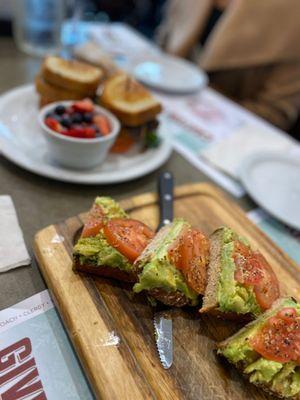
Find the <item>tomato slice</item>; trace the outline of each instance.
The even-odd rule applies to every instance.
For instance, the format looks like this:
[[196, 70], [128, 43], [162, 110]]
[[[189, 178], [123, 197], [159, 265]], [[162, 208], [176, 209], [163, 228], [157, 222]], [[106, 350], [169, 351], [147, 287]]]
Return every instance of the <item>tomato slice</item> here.
[[131, 262], [134, 262], [144, 249], [155, 234], [153, 230], [141, 222], [133, 219], [125, 219], [118, 218], [109, 220], [103, 229], [104, 234], [109, 244], [115, 248], [122, 254]]
[[268, 320], [258, 333], [250, 340], [250, 344], [253, 348], [256, 351], [265, 358], [274, 361], [285, 363], [291, 361], [299, 363], [300, 355], [300, 317], [298, 317], [295, 309], [289, 307], [281, 310], [274, 316]]
[[254, 290], [256, 298], [260, 306], [264, 310], [270, 308], [273, 303], [280, 295], [279, 283], [275, 274], [271, 267], [263, 256], [263, 255], [257, 252], [253, 255], [262, 268], [263, 274], [262, 278], [257, 285], [254, 286]]
[[133, 146], [135, 142], [133, 138], [125, 131], [121, 131], [114, 144], [110, 150], [113, 153], [117, 153], [121, 154], [126, 152]]
[[100, 205], [94, 204], [91, 210], [89, 211], [86, 223], [85, 224], [82, 232], [81, 237], [92, 237], [97, 235], [102, 227], [103, 227], [104, 217], [104, 213]]
[[208, 240], [203, 233], [193, 227], [184, 232], [183, 233], [170, 248], [168, 252], [170, 258], [177, 268], [181, 270], [189, 286], [198, 293], [203, 294], [205, 289], [206, 277], [206, 267], [208, 262], [209, 252], [209, 244]]
[[206, 267], [208, 263], [209, 253], [209, 244], [208, 240], [203, 233], [198, 230], [194, 228], [185, 234], [183, 241], [182, 250], [182, 271], [188, 284], [192, 289], [198, 293], [203, 294], [205, 289], [206, 283]]
[[253, 286], [254, 292], [259, 305], [264, 310], [268, 309], [279, 296], [279, 286], [277, 278], [271, 267], [263, 256], [258, 252], [252, 252], [250, 248], [238, 240], [235, 244], [234, 260], [236, 267], [234, 278], [240, 283], [246, 285]]

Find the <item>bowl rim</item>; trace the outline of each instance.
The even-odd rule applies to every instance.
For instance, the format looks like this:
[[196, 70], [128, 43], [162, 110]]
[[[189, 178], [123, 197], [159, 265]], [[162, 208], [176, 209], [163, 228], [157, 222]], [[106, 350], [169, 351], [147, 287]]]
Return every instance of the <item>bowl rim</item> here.
[[38, 115], [38, 121], [41, 128], [48, 134], [58, 140], [74, 143], [91, 144], [106, 142], [116, 138], [120, 131], [121, 127], [121, 123], [115, 115], [105, 108], [98, 105], [94, 103], [95, 110], [99, 111], [99, 113], [103, 114], [110, 120], [112, 127], [112, 131], [108, 135], [90, 139], [80, 138], [75, 138], [63, 135], [55, 131], [50, 128], [44, 123], [45, 115], [54, 108], [58, 105], [70, 106], [77, 101], [75, 100], [68, 100], [66, 101], [61, 101], [53, 102], [41, 108]]

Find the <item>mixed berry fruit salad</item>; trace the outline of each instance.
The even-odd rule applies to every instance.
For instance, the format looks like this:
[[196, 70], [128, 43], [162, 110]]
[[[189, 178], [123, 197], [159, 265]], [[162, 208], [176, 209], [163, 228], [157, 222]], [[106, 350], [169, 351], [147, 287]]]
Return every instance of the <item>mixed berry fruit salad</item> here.
[[75, 102], [69, 106], [66, 106], [62, 104], [56, 105], [54, 109], [47, 113], [44, 121], [46, 126], [59, 134], [75, 138], [86, 139], [94, 139], [102, 136], [106, 136], [110, 134], [111, 130], [110, 122], [106, 116], [96, 111], [94, 104], [90, 99], [85, 99], [80, 101]]

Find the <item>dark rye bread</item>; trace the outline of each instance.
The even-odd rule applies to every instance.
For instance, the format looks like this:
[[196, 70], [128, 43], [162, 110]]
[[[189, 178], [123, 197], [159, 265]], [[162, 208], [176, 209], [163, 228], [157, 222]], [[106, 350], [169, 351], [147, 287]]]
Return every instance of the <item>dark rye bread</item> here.
[[[219, 352], [225, 349], [227, 345], [240, 337], [244, 333], [248, 330], [255, 326], [258, 322], [262, 320], [267, 319], [277, 313], [284, 306], [284, 302], [287, 298], [280, 298], [273, 303], [272, 307], [259, 317], [255, 320], [249, 323], [232, 336], [221, 342], [216, 345], [218, 352], [222, 357], [227, 358]], [[276, 397], [281, 398], [285, 398], [291, 400], [300, 400], [300, 394], [293, 396], [288, 398], [277, 392], [271, 389], [271, 383], [266, 383], [262, 384], [262, 383], [253, 382], [254, 385], [260, 388], [269, 394]], [[241, 372], [245, 379], [249, 380], [249, 374], [244, 373], [245, 364], [243, 362], [239, 362], [234, 364], [233, 365]]]
[[136, 274], [132, 272], [127, 272], [117, 268], [106, 266], [96, 266], [92, 264], [84, 263], [86, 264], [81, 264], [79, 260], [79, 256], [75, 255], [73, 259], [73, 270], [92, 274], [104, 277], [107, 277], [126, 282], [136, 282], [137, 278]]
[[[135, 262], [133, 266], [134, 272], [137, 275], [142, 272], [143, 265], [150, 261], [157, 248], [158, 245], [162, 242], [169, 232], [171, 228], [171, 224], [163, 227], [159, 231], [154, 238], [148, 245], [141, 254]], [[179, 291], [173, 292], [169, 292], [161, 288], [154, 288], [148, 292], [151, 296], [164, 304], [171, 306], [181, 307], [188, 304], [189, 300], [183, 293]]]

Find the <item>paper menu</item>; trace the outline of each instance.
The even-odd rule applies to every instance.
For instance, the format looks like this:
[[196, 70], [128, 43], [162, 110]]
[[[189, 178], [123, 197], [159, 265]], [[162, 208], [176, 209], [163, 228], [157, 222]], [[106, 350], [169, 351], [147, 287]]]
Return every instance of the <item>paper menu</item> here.
[[46, 290], [0, 312], [0, 332], [1, 338], [0, 343], [0, 398], [8, 400], [29, 400], [33, 399], [64, 400], [89, 400], [94, 398], [90, 388], [82, 371], [80, 365], [47, 290]]

